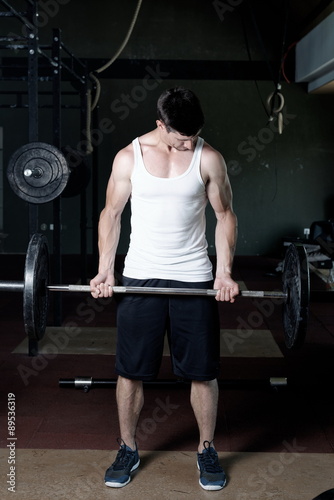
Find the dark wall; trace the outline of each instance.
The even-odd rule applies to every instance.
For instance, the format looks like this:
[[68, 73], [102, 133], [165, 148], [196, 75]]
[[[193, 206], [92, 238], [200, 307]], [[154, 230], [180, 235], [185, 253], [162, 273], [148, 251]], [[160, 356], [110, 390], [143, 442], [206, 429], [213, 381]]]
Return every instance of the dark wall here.
[[[261, 35], [260, 39], [249, 14], [247, 1], [233, 2], [144, 0], [130, 41], [114, 66], [99, 76], [102, 88], [97, 121], [93, 134], [97, 144], [99, 159], [99, 210], [103, 208], [106, 186], [115, 154], [135, 137], [155, 127], [155, 102], [163, 89], [177, 85], [191, 87], [201, 99], [207, 122], [201, 135], [225, 157], [234, 194], [234, 207], [239, 219], [238, 254], [280, 254], [281, 238], [288, 236], [302, 236], [304, 231], [313, 221], [334, 217], [333, 201], [334, 169], [333, 123], [334, 95], [309, 95], [304, 86], [282, 81], [282, 90], [285, 100], [283, 134], [278, 134], [276, 121], [269, 123], [263, 104], [274, 88], [271, 76], [277, 76], [283, 14], [277, 2], [254, 2], [258, 7], [255, 13]], [[53, 9], [46, 11], [47, 2], [41, 2], [40, 43], [50, 42], [52, 27], [61, 27], [63, 41], [77, 57], [88, 58], [91, 69], [95, 69], [114, 55], [123, 40], [132, 18], [137, 1], [100, 0], [95, 2], [73, 0], [53, 1]], [[5, 178], [5, 213], [4, 230], [8, 235], [5, 244], [5, 252], [24, 252], [27, 244], [27, 205], [9, 189]], [[4, 128], [4, 151], [5, 165], [14, 150], [28, 141], [27, 126], [27, 111], [22, 109], [1, 109], [1, 124]], [[80, 209], [79, 197], [62, 200], [62, 252], [79, 253]], [[77, 145], [80, 140], [79, 110], [63, 110], [63, 144]], [[52, 141], [52, 117], [50, 109], [40, 111], [40, 140]], [[87, 218], [89, 251], [92, 250], [91, 192], [90, 185], [87, 191]], [[124, 253], [128, 245], [128, 206], [123, 217], [123, 231], [119, 252]], [[214, 216], [208, 208], [208, 240], [210, 253], [214, 253]], [[52, 224], [52, 203], [40, 207], [40, 224]], [[4, 32], [17, 31], [19, 23], [1, 20]], [[2, 88], [23, 88], [25, 84], [2, 82]], [[23, 56], [22, 52], [5, 51], [2, 56]], [[230, 5], [228, 10], [216, 10], [219, 4]], [[293, 79], [291, 62], [288, 75]], [[48, 228], [45, 233], [52, 239], [52, 233]], [[9, 97], [2, 95], [3, 102], [8, 102]]]

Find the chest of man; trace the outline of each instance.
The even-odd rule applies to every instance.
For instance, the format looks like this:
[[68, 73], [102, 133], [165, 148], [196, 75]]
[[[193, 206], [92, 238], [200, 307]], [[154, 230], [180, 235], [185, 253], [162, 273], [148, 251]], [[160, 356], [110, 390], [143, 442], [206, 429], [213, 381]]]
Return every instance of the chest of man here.
[[166, 178], [178, 177], [186, 172], [190, 165], [193, 158], [194, 152], [189, 150], [183, 151], [172, 150], [166, 153], [161, 151], [156, 148], [145, 148], [142, 152], [143, 162], [146, 169], [150, 174], [157, 177]]

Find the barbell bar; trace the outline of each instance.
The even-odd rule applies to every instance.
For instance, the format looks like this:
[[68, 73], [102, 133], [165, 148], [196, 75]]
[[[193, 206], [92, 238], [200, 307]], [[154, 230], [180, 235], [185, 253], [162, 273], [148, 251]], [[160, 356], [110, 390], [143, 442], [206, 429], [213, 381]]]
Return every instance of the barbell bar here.
[[[123, 286], [112, 286], [113, 293], [124, 294], [147, 294], [154, 295], [158, 294], [163, 295], [177, 295], [200, 296], [216, 296], [218, 290], [212, 289], [172, 288], [174, 287], [165, 288], [163, 287], [145, 287]], [[239, 296], [255, 298], [277, 298], [286, 300], [288, 296], [287, 293], [272, 291], [255, 291], [248, 290], [239, 292]], [[86, 285], [47, 285], [48, 291], [71, 292], [91, 292], [90, 286]]]
[[[113, 293], [120, 294], [128, 294], [173, 295], [202, 296], [216, 296], [218, 290], [214, 289], [203, 289], [181, 288], [147, 287], [120, 286], [112, 286]], [[288, 294], [280, 291], [266, 291], [246, 290], [239, 292], [238, 296], [249, 298], [265, 298], [274, 299], [274, 298], [286, 300], [288, 298]], [[56, 284], [52, 285], [46, 285], [46, 290], [53, 292], [90, 292], [91, 290], [89, 285], [61, 284]], [[23, 292], [26, 284], [22, 281], [0, 281], [0, 290], [4, 291]]]
[[[204, 296], [216, 296], [218, 290], [214, 289], [203, 289], [181, 288], [145, 287], [120, 286], [112, 286], [113, 293], [120, 294], [128, 294], [173, 295]], [[267, 298], [274, 299], [274, 298], [287, 300], [289, 294], [278, 291], [264, 291], [246, 290], [240, 292], [238, 296], [249, 298]], [[47, 285], [46, 290], [53, 292], [90, 292], [91, 290], [89, 285], [77, 285], [70, 284], [66, 285]], [[4, 291], [23, 292], [25, 285], [23, 281], [0, 281], [0, 290]]]
[[[83, 392], [87, 393], [92, 389], [102, 388], [103, 389], [115, 387], [117, 384], [117, 379], [99, 379], [88, 376], [84, 377], [79, 375], [79, 377], [69, 378], [60, 378], [58, 382], [60, 388], [71, 389], [76, 389], [83, 390]], [[270, 377], [269, 379], [257, 380], [252, 379], [248, 380], [235, 379], [229, 380], [218, 380], [218, 385], [221, 387], [232, 387], [247, 388], [251, 387], [268, 388], [279, 388], [286, 387], [288, 382], [286, 377]], [[143, 381], [144, 385], [160, 387], [162, 386], [175, 387], [179, 387], [182, 385], [189, 384], [189, 380], [177, 379], [155, 379], [157, 380]]]
[[[43, 338], [46, 328], [49, 300], [49, 292], [91, 292], [89, 285], [49, 285], [49, 256], [47, 239], [44, 235], [36, 233], [32, 237], [28, 246], [25, 263], [24, 281], [0, 281], [0, 291], [23, 292], [23, 314], [25, 330], [30, 340], [38, 341]], [[302, 345], [306, 334], [309, 304], [309, 271], [306, 252], [304, 246], [291, 244], [288, 248], [285, 256], [283, 270], [283, 291], [268, 291], [246, 290], [241, 291], [239, 295], [246, 298], [257, 298], [282, 299], [283, 325], [285, 343], [288, 348], [294, 348]], [[150, 294], [173, 295], [206, 296], [216, 296], [217, 290], [211, 289], [173, 288], [114, 286], [112, 292], [122, 294]]]

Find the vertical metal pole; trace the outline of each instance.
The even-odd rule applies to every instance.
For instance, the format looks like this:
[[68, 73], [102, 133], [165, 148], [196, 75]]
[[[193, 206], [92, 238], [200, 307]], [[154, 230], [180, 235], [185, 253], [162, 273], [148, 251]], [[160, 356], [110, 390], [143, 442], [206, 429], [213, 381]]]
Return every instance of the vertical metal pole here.
[[[28, 18], [30, 23], [34, 26], [32, 29], [27, 28], [28, 42], [28, 104], [29, 142], [34, 142], [38, 141], [38, 30], [35, 22], [38, 10], [38, 2], [33, 2], [28, 4]], [[38, 205], [29, 203], [29, 238], [38, 231], [39, 225], [38, 217], [39, 217]]]
[[[59, 64], [56, 66], [52, 67], [53, 75], [53, 143], [57, 148], [61, 149], [61, 33], [60, 29], [53, 29], [52, 56], [53, 61]], [[53, 265], [54, 279], [61, 284], [62, 280], [61, 245], [61, 197], [59, 196], [53, 200], [53, 220], [54, 224], [53, 237]], [[62, 318], [62, 297], [54, 297], [54, 324], [57, 326], [61, 324]]]
[[[99, 208], [98, 201], [99, 203], [98, 164], [98, 148], [94, 148], [92, 155], [93, 155], [92, 176], [92, 240], [92, 244], [93, 262], [94, 270], [97, 270], [98, 262], [98, 228], [99, 212]], [[98, 107], [97, 105], [93, 112], [93, 129], [98, 129]]]
[[[87, 277], [87, 205], [87, 195], [86, 188], [81, 191], [80, 196], [80, 245], [81, 267], [81, 283], [86, 285]], [[87, 101], [87, 93], [88, 89], [87, 84], [87, 73], [85, 76], [85, 84], [81, 86], [80, 93], [80, 101], [81, 105], [80, 112], [80, 119], [81, 139], [87, 138], [86, 133], [84, 136], [83, 132], [86, 132], [87, 124], [87, 113], [91, 111], [88, 110]], [[87, 154], [87, 147], [85, 152]]]
[[[28, 20], [34, 28], [27, 28], [28, 44], [28, 73], [27, 77], [28, 93], [28, 124], [29, 128], [28, 133], [29, 142], [34, 142], [38, 141], [38, 56], [38, 29], [36, 25], [36, 21], [38, 10], [38, 2], [29, 2], [27, 9]], [[28, 203], [28, 212], [29, 240], [34, 233], [38, 232], [39, 228], [39, 210], [37, 204]], [[29, 356], [36, 356], [38, 353], [38, 342], [29, 339], [28, 346], [28, 352]]]
[[61, 32], [58, 28], [53, 30], [52, 57], [53, 62], [58, 64], [58, 67], [54, 66], [53, 69], [53, 138], [54, 144], [57, 148], [61, 148], [61, 67], [60, 62], [61, 52], [60, 48], [61, 44]]
[[85, 188], [80, 194], [80, 230], [81, 236], [80, 240], [81, 242], [80, 246], [81, 272], [81, 283], [86, 285], [87, 279], [87, 237], [86, 233], [87, 219], [87, 209], [86, 205], [87, 201], [86, 190]]

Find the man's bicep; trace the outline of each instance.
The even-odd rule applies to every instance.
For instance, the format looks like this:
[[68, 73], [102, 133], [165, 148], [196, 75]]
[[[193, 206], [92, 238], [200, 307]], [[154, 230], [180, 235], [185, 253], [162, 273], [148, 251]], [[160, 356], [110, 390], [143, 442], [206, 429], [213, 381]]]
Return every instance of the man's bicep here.
[[209, 201], [213, 209], [217, 215], [221, 214], [229, 210], [232, 210], [232, 192], [231, 187], [227, 173], [225, 162], [222, 160], [214, 166], [211, 170], [211, 174], [207, 183], [207, 193]]
[[110, 177], [108, 183], [106, 195], [106, 206], [115, 210], [122, 210], [127, 202], [130, 196], [131, 192], [131, 166], [129, 163], [129, 159], [125, 156], [121, 157], [117, 156], [114, 161]]

